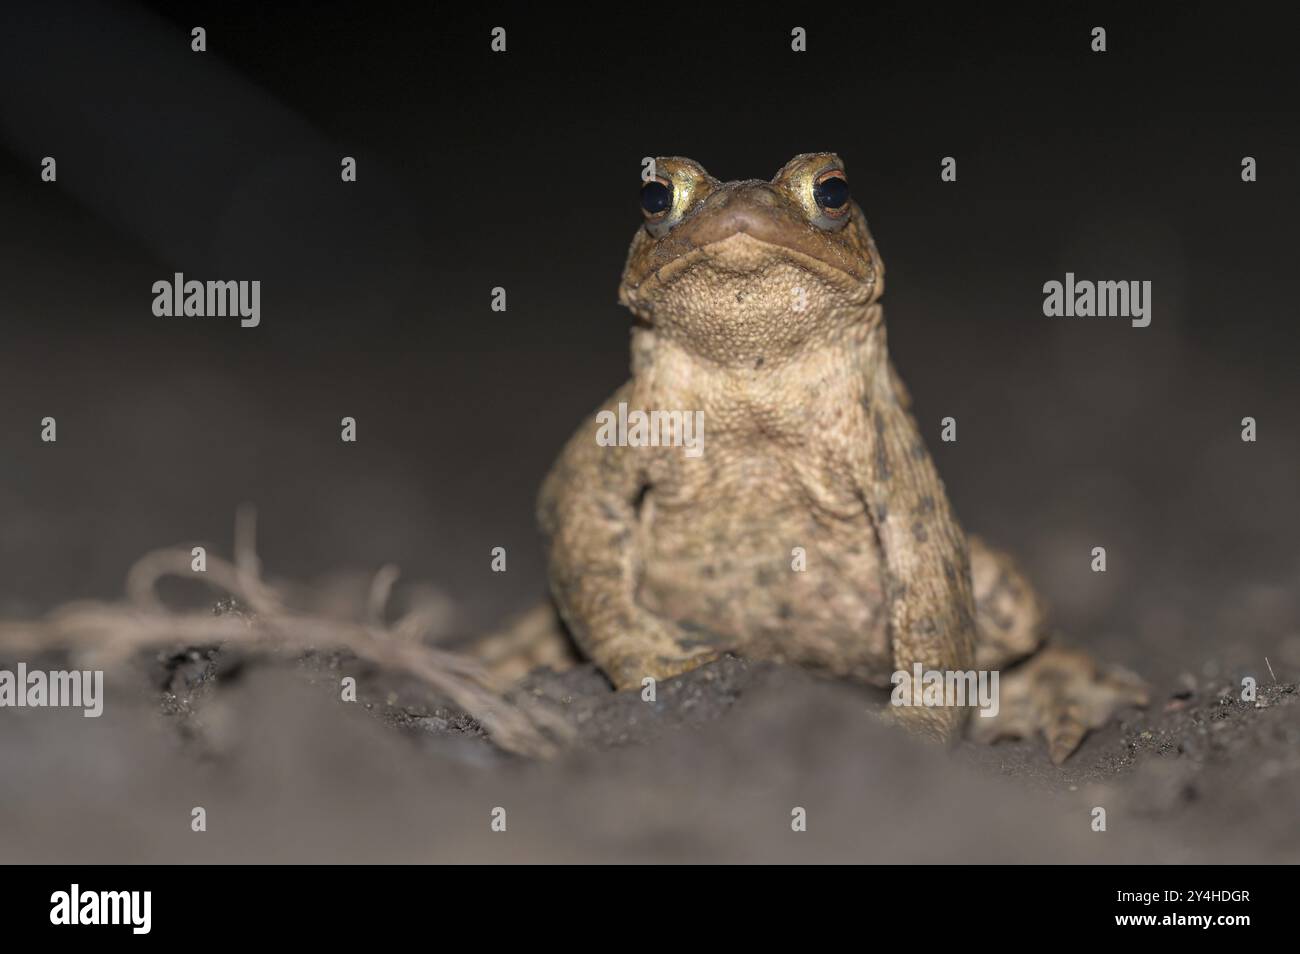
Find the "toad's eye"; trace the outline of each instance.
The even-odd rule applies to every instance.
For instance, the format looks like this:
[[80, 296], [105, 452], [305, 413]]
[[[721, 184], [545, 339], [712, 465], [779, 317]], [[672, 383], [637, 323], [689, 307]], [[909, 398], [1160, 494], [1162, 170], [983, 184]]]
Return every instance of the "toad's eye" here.
[[813, 185], [813, 196], [816, 203], [827, 215], [837, 216], [846, 213], [850, 199], [850, 192], [846, 179], [840, 170], [831, 170], [820, 177]]
[[673, 198], [673, 190], [671, 185], [662, 179], [652, 179], [645, 182], [642, 187], [640, 200], [643, 211], [648, 218], [653, 219], [662, 217], [672, 208]]

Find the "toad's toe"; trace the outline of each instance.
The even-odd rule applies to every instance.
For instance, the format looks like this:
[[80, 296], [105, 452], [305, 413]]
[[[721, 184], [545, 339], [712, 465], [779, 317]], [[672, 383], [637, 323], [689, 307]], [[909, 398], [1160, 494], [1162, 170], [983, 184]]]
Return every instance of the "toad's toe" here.
[[1046, 738], [1050, 760], [1059, 765], [1078, 748], [1088, 731], [1106, 725], [1119, 710], [1129, 706], [1145, 706], [1148, 701], [1147, 687], [1139, 677], [1117, 667], [1099, 667], [1093, 658], [1084, 652], [1058, 647], [1049, 647], [1001, 676], [997, 714], [972, 718], [971, 736], [977, 741], [989, 742], [1008, 737], [1030, 737], [1040, 730]]

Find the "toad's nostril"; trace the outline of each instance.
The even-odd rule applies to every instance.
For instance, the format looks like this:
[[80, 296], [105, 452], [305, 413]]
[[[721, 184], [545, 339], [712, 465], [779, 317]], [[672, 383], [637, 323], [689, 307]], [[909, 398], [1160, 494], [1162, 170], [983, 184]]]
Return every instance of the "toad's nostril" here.
[[754, 233], [763, 229], [766, 224], [765, 217], [755, 209], [753, 205], [741, 203], [732, 205], [719, 215], [716, 224], [716, 232], [723, 234], [729, 234], [739, 232]]

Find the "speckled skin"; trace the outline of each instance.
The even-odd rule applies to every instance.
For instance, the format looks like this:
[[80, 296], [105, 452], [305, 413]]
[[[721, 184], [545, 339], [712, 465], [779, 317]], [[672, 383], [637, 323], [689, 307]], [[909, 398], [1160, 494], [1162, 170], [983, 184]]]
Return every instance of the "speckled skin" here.
[[[813, 183], [844, 168], [835, 155], [817, 152], [792, 159], [772, 181], [718, 182], [690, 159], [659, 158], [654, 172], [673, 188], [673, 208], [647, 221], [633, 239], [618, 297], [636, 318], [632, 334], [632, 378], [602, 406], [704, 412], [703, 453], [692, 459], [679, 447], [599, 446], [595, 416], [571, 438], [541, 490], [539, 509], [554, 599], [575, 641], [621, 689], [682, 672], [725, 651], [794, 662], [876, 685], [886, 685], [895, 670], [998, 668], [1032, 653], [1040, 644], [1041, 614], [1032, 590], [1008, 560], [976, 543], [969, 549], [890, 362], [881, 307], [884, 269], [860, 209], [852, 202], [838, 218], [816, 206]], [[950, 739], [964, 721], [966, 709], [914, 707], [894, 710], [901, 721], [930, 736]], [[1062, 744], [1072, 749], [1088, 726], [1071, 725]], [[1049, 698], [1041, 718], [1062, 720]], [[1098, 679], [1088, 673], [1083, 691], [1090, 694]]]

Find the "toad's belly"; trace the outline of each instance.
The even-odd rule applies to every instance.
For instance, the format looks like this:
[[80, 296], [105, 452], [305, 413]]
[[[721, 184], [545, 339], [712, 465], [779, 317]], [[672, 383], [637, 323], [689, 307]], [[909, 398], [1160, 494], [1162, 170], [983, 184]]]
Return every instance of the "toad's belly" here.
[[892, 668], [880, 579], [879, 555], [872, 527], [865, 513], [849, 518], [815, 516], [802, 501], [776, 502], [768, 496], [762, 499], [731, 498], [706, 510], [691, 506], [677, 511], [647, 505], [641, 529], [643, 572], [638, 596], [643, 606], [682, 625], [697, 641], [758, 658], [770, 658], [805, 665], [885, 686]]

